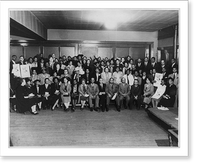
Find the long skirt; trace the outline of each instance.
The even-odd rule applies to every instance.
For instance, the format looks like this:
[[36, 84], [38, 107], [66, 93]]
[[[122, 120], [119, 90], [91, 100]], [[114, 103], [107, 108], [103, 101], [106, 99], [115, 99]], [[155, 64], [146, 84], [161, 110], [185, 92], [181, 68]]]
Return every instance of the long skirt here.
[[18, 112], [23, 113], [23, 112], [30, 111], [32, 106], [36, 104], [36, 101], [35, 100], [37, 99], [31, 98], [24, 99], [26, 98], [18, 100], [16, 99], [17, 100], [16, 103], [17, 108]]
[[169, 99], [162, 98], [159, 103], [159, 107], [161, 105], [165, 107], [173, 107], [175, 102], [175, 96], [174, 96]]

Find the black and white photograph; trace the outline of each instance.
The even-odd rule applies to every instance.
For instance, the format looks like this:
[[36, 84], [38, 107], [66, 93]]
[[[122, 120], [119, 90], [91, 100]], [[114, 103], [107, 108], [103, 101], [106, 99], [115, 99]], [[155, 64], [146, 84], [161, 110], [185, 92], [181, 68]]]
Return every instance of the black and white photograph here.
[[142, 149], [169, 150], [177, 151], [184, 146], [186, 152], [187, 139], [181, 137], [187, 135], [187, 130], [182, 134], [183, 129], [180, 123], [187, 128], [187, 109], [181, 108], [182, 102], [188, 99], [187, 92], [183, 93], [180, 89], [187, 88], [187, 72], [183, 78], [181, 69], [185, 67], [179, 62], [189, 58], [183, 56], [182, 50], [186, 45], [180, 41], [185, 38], [181, 32], [185, 31], [179, 18], [184, 15], [180, 8], [158, 7], [141, 8], [133, 7], [120, 7], [112, 8], [94, 7], [78, 8], [64, 6], [60, 8], [54, 7], [24, 7], [8, 8], [8, 41], [7, 45], [8, 49], [7, 75], [8, 85], [4, 90], [8, 93], [7, 99], [8, 103], [8, 111], [4, 111], [8, 117], [8, 149], [36, 149], [53, 148], [74, 150], [86, 148], [90, 150], [99, 149], [110, 149], [135, 150]]

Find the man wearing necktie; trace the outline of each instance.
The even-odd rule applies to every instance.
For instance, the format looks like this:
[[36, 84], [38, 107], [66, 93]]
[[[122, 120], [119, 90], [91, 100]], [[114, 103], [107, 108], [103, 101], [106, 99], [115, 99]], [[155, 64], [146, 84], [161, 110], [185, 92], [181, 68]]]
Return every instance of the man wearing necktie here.
[[179, 97], [178, 92], [179, 94], [178, 90], [179, 86], [178, 87], [179, 83], [179, 79], [178, 70], [177, 72], [178, 68], [176, 67], [177, 66], [173, 67], [173, 70], [172, 68], [174, 75], [174, 85], [175, 85], [177, 89], [175, 99], [175, 103], [174, 107], [177, 107], [178, 105], [178, 95]]
[[95, 83], [98, 84], [99, 84], [99, 80], [101, 76], [100, 72], [99, 74], [99, 69], [97, 67], [95, 71], [96, 71], [94, 78], [95, 76], [94, 80], [95, 78]]
[[[95, 81], [95, 79], [93, 78], [91, 78], [91, 83], [88, 87], [89, 101], [90, 109], [92, 112], [94, 108], [95, 111], [98, 111], [99, 105], [99, 98], [98, 93], [99, 95], [99, 90], [98, 85], [94, 83]], [[95, 102], [95, 108], [93, 104], [93, 103], [93, 99]]]
[[126, 72], [126, 74], [122, 77], [124, 77], [127, 84], [131, 87], [132, 86], [134, 82], [134, 78], [132, 74], [131, 75], [129, 68]]
[[109, 82], [106, 86], [106, 92], [107, 96], [106, 101], [106, 111], [110, 110], [109, 109], [110, 100], [114, 100], [115, 101], [117, 110], [119, 111], [119, 105], [117, 99], [118, 89], [118, 85], [114, 83], [114, 79], [112, 78], [110, 78]]
[[178, 84], [178, 76], [179, 76], [177, 72], [177, 68], [175, 67], [173, 67], [172, 71], [174, 72], [168, 76], [171, 77], [174, 81], [173, 80], [174, 84], [174, 86], [175, 84], [177, 88]]
[[119, 89], [118, 102], [119, 100], [118, 104], [120, 105], [119, 107], [119, 111], [120, 111], [122, 104], [122, 103], [125, 98], [126, 103], [125, 105], [125, 109], [129, 106], [130, 96], [130, 86], [126, 83], [125, 82], [125, 78], [123, 78], [122, 77], [121, 82], [119, 85]]

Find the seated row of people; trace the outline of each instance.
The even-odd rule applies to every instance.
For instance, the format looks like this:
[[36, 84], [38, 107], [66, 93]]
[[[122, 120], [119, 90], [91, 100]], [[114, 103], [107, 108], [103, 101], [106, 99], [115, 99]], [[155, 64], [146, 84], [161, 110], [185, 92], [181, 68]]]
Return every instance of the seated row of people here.
[[[65, 111], [69, 111], [68, 110], [71, 103], [72, 108], [72, 112], [74, 112], [76, 108], [77, 103], [80, 102], [81, 104], [81, 110], [83, 110], [87, 101], [91, 111], [109, 111], [110, 102], [114, 101], [117, 111], [120, 112], [123, 105], [125, 109], [127, 108], [132, 109], [133, 105], [139, 110], [143, 103], [146, 109], [152, 101], [153, 106], [160, 106], [171, 107], [174, 105], [176, 93], [176, 86], [173, 84], [174, 80], [170, 77], [168, 78], [168, 82], [167, 86], [164, 79], [162, 79], [161, 86], [165, 86], [165, 89], [159, 92], [159, 86], [156, 91], [154, 87], [151, 79], [147, 77], [143, 89], [141, 86], [138, 79], [134, 79], [134, 83], [131, 87], [127, 82], [126, 84], [124, 76], [121, 79], [121, 83], [118, 84], [114, 82], [114, 78], [110, 78], [107, 84], [103, 83], [103, 79], [101, 77], [98, 84], [95, 83], [95, 80], [92, 76], [91, 80], [91, 84], [87, 84], [85, 79], [82, 79], [81, 84], [78, 85], [77, 79], [74, 79], [72, 84], [68, 77], [63, 77], [61, 84], [58, 78], [54, 76], [53, 81], [51, 84], [49, 78], [46, 78], [43, 85], [40, 85], [40, 80], [35, 80], [32, 86], [30, 79], [21, 79], [18, 86], [16, 90], [16, 100], [15, 104], [18, 112], [25, 113], [30, 110], [32, 114], [38, 114], [37, 110], [45, 109], [49, 109], [54, 110], [59, 104], [62, 105]], [[153, 94], [157, 94], [158, 91], [161, 96], [153, 98]]]

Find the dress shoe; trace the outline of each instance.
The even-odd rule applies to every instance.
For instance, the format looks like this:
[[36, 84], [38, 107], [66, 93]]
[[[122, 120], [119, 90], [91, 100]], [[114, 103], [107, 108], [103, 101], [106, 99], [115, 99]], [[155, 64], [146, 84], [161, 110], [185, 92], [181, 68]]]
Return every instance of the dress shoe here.
[[36, 115], [39, 113], [36, 111], [33, 112], [31, 112], [31, 114]]
[[119, 107], [117, 107], [117, 111], [120, 112], [121, 110], [121, 108]]
[[90, 108], [90, 111], [93, 111], [93, 108]]

